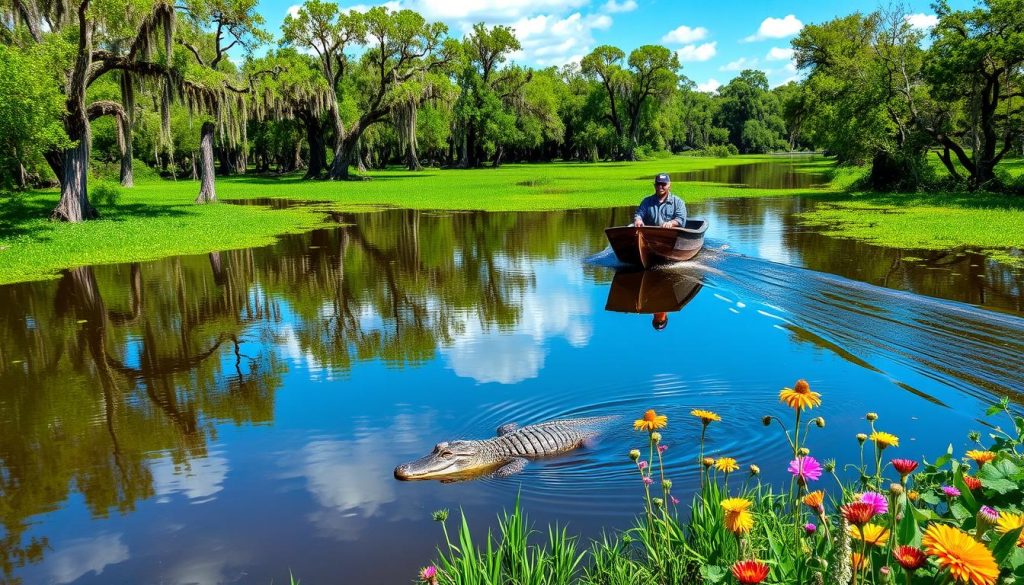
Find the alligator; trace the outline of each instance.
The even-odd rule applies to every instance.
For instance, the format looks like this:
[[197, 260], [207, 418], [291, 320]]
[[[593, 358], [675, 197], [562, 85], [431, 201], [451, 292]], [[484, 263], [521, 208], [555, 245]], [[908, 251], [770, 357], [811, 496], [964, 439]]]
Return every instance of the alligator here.
[[556, 420], [520, 427], [513, 422], [498, 427], [496, 437], [484, 440], [459, 440], [438, 443], [430, 454], [417, 460], [395, 467], [394, 478], [405, 481], [412, 480], [438, 479], [444, 482], [458, 481], [490, 473], [497, 477], [506, 477], [522, 471], [530, 459], [553, 456], [576, 449], [598, 434], [600, 425], [614, 417], [591, 417], [572, 419]]

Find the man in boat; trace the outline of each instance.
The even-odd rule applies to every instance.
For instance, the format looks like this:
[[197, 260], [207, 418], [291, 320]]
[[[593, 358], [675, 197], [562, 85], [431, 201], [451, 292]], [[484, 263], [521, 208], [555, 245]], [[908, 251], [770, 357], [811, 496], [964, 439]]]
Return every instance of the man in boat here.
[[637, 227], [648, 226], [671, 227], [679, 228], [684, 226], [686, 219], [686, 206], [682, 199], [670, 192], [671, 182], [668, 173], [661, 173], [656, 176], [654, 182], [655, 193], [644, 198], [635, 212], [633, 225]]
[[658, 312], [653, 314], [652, 325], [654, 329], [659, 331], [667, 328], [668, 318], [667, 312]]

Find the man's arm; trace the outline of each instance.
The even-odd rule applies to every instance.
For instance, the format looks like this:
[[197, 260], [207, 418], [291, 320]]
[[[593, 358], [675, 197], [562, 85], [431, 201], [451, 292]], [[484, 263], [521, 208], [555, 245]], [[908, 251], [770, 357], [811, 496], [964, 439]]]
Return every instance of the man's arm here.
[[647, 198], [644, 198], [636, 210], [634, 214], [633, 222], [633, 226], [640, 227], [644, 225], [643, 219], [643, 215], [645, 210], [645, 205], [647, 201]]
[[673, 221], [677, 223], [677, 227], [684, 227], [686, 222], [686, 218], [687, 212], [685, 204], [681, 198], [676, 197], [678, 203], [674, 206], [675, 212], [673, 217]]

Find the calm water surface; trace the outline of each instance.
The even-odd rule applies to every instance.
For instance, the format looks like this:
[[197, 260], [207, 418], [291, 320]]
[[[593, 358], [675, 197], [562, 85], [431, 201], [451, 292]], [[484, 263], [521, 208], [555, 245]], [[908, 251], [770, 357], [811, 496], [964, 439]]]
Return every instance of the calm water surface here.
[[[928, 254], [871, 247], [802, 230], [789, 216], [813, 202], [784, 198], [721, 201], [691, 206], [691, 213], [710, 219], [708, 247], [692, 264], [647, 274], [617, 271], [601, 230], [628, 221], [629, 208], [553, 213], [434, 213], [394, 210], [337, 217], [339, 224], [262, 248], [68, 271], [60, 280], [0, 287], [0, 557], [5, 583], [287, 583], [289, 569], [305, 583], [406, 583], [431, 556], [442, 535], [429, 513], [437, 508], [464, 509], [481, 531], [521, 493], [526, 510], [537, 523], [558, 520], [588, 538], [605, 526], [626, 526], [640, 509], [640, 490], [625, 453], [640, 443], [630, 422], [652, 406], [669, 415], [667, 464], [678, 494], [694, 487], [697, 425], [687, 414], [694, 407], [714, 409], [726, 418], [710, 432], [709, 450], [760, 466], [769, 479], [781, 477], [788, 456], [778, 430], [760, 426], [763, 413], [785, 414], [776, 392], [803, 376], [823, 395], [827, 428], [810, 436], [816, 456], [853, 462], [865, 411], [878, 411], [880, 428], [901, 436], [900, 456], [933, 454], [951, 442], [961, 448], [989, 402], [1007, 393], [1020, 403], [1024, 386], [1024, 274], [971, 253]], [[394, 465], [421, 456], [443, 439], [489, 437], [500, 423], [615, 414], [621, 418], [596, 445], [558, 459], [533, 463], [518, 477], [448, 484], [394, 481]], [[670, 310], [668, 328], [655, 331], [650, 313]]]

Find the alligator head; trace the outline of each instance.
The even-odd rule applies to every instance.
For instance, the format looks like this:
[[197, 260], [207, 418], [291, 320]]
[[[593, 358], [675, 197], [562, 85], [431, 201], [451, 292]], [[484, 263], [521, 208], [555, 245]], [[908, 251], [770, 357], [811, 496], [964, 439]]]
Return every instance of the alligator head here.
[[416, 480], [437, 479], [454, 481], [481, 474], [491, 470], [500, 463], [486, 456], [480, 441], [458, 441], [438, 443], [430, 454], [411, 462], [396, 467], [394, 471], [395, 478], [401, 480]]

